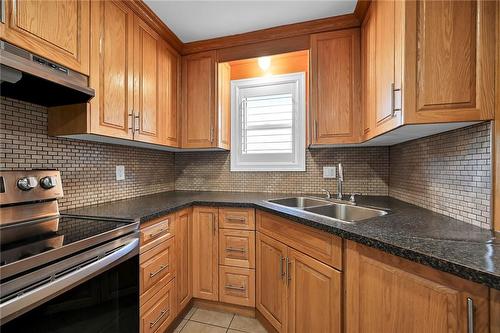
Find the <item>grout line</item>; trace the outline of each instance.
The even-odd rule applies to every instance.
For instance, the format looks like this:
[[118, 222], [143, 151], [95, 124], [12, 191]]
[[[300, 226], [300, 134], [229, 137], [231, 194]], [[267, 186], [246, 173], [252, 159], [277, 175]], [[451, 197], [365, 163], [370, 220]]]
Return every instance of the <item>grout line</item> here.
[[234, 312], [233, 315], [226, 331], [226, 333], [229, 331], [229, 327], [230, 328], [235, 316]]

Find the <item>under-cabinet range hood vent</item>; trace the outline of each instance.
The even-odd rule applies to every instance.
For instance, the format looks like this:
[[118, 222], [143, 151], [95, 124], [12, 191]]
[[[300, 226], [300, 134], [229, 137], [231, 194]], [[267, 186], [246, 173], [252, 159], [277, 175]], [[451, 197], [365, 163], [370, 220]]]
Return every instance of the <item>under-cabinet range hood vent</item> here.
[[54, 106], [58, 106], [88, 102], [95, 94], [94, 90], [88, 87], [88, 77], [52, 62], [6, 42], [0, 40], [0, 95], [17, 99], [49, 107]]

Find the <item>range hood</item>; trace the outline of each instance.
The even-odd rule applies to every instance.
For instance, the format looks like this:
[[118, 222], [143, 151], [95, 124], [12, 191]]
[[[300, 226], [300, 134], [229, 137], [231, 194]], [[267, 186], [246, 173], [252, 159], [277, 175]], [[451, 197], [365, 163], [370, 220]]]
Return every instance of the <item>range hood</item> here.
[[88, 87], [88, 77], [52, 62], [6, 42], [0, 40], [0, 95], [17, 99], [24, 101], [49, 107], [67, 105], [88, 102], [95, 94], [94, 90]]

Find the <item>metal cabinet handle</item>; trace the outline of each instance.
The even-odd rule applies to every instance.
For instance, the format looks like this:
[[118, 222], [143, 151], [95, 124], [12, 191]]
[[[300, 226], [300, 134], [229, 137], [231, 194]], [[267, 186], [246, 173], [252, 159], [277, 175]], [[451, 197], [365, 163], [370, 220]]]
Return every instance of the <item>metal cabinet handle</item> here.
[[226, 285], [225, 287], [226, 289], [235, 290], [242, 291], [246, 291], [246, 287], [242, 286], [243, 287], [238, 286]]
[[291, 272], [290, 270], [291, 262], [287, 256], [286, 261], [286, 274], [287, 280], [287, 284], [288, 286], [292, 278], [291, 277]]
[[213, 222], [213, 233], [215, 236], [217, 232], [217, 228], [215, 220]]
[[210, 129], [210, 142], [213, 143], [214, 137], [214, 129], [212, 126]]
[[284, 257], [280, 255], [280, 277], [281, 279], [285, 278], [286, 274], [283, 268], [283, 264], [285, 260], [285, 257]]
[[151, 278], [162, 272], [163, 270], [169, 267], [169, 265], [161, 265], [159, 269], [157, 271], [153, 272], [150, 273], [149, 276]]
[[128, 115], [129, 119], [129, 127], [128, 129], [133, 131], [134, 133], [135, 129], [134, 124], [133, 113], [129, 113]]
[[137, 126], [134, 125], [134, 130], [135, 132], [139, 132], [140, 128], [140, 115], [134, 115], [134, 124], [136, 124]]
[[155, 238], [157, 237], [164, 232], [165, 229], [161, 228], [158, 232], [154, 233], [150, 233], [149, 236], [149, 238]]
[[474, 333], [474, 306], [473, 299], [469, 297], [467, 299], [467, 333]]
[[314, 135], [316, 140], [318, 140], [318, 122], [316, 119], [314, 122], [314, 133], [315, 133]]
[[227, 219], [225, 220], [236, 222], [244, 223], [246, 222], [246, 218], [242, 217], [233, 217], [229, 216], [225, 218]]
[[396, 109], [395, 106], [395, 92], [401, 91], [400, 87], [399, 89], [398, 87], [396, 90], [394, 82], [391, 85], [391, 117], [395, 117], [395, 113], [398, 111], [401, 111], [401, 108]]
[[247, 251], [246, 249], [242, 248], [235, 248], [230, 247], [226, 248], [226, 251], [229, 252], [233, 252], [246, 253]]
[[165, 315], [169, 313], [169, 310], [162, 310], [160, 314], [157, 319], [152, 322], [150, 322], [149, 327], [150, 328], [154, 327]]

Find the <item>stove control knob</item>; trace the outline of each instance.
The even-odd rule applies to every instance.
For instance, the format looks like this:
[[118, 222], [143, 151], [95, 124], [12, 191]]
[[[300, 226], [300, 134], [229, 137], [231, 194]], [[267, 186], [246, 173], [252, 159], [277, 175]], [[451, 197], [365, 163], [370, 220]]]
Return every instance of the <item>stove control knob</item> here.
[[23, 191], [28, 191], [34, 188], [38, 185], [37, 179], [34, 177], [24, 177], [17, 180], [17, 187]]
[[57, 182], [56, 177], [51, 176], [47, 176], [40, 179], [40, 186], [44, 189], [50, 189], [56, 186], [57, 184]]

